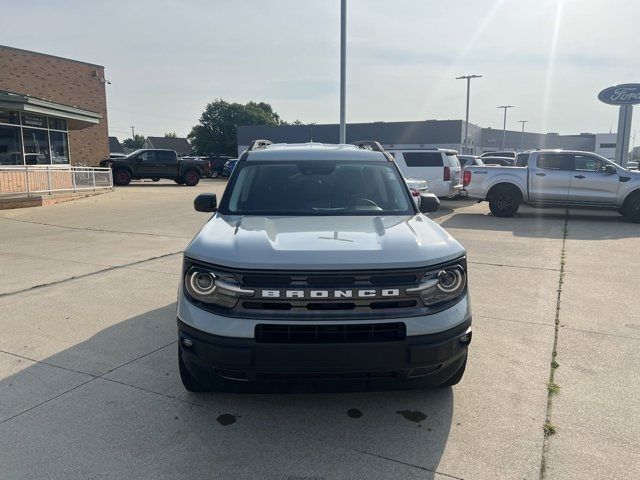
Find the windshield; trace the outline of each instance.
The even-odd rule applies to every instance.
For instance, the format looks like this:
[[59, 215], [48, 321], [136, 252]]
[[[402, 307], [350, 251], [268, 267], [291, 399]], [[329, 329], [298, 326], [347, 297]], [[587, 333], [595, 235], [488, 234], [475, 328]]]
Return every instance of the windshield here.
[[251, 215], [356, 215], [415, 214], [413, 204], [403, 181], [394, 165], [389, 162], [309, 161], [298, 162], [290, 161], [259, 163], [239, 162], [239, 169], [221, 205], [221, 213]]

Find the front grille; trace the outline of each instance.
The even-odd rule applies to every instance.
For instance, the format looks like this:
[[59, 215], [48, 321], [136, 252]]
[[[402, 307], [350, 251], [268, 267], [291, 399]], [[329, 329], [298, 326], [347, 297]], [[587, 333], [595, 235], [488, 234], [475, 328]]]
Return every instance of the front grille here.
[[[232, 309], [194, 301], [202, 308], [224, 316], [250, 319], [310, 321], [338, 320], [342, 321], [375, 320], [388, 320], [435, 313], [443, 307], [426, 307], [418, 294], [407, 293], [407, 289], [418, 286], [425, 274], [433, 272], [445, 265], [455, 262], [466, 266], [466, 259], [462, 257], [457, 260], [440, 264], [415, 268], [356, 270], [250, 270], [211, 266], [212, 269], [232, 278], [231, 282], [242, 288], [254, 290], [255, 294], [241, 297]], [[185, 273], [192, 265], [201, 263], [187, 259], [185, 263]]]
[[289, 302], [276, 302], [246, 301], [242, 302], [243, 308], [250, 310], [282, 310], [289, 311], [295, 308], [299, 310], [304, 309], [310, 311], [333, 311], [337, 310], [344, 311], [351, 311], [358, 308], [363, 309], [375, 310], [386, 309], [398, 309], [416, 307], [418, 303], [417, 300], [400, 300], [398, 301], [373, 301], [359, 304], [352, 302], [306, 302], [302, 304], [297, 304]]
[[[405, 289], [418, 284], [424, 273], [423, 269], [406, 270], [345, 272], [313, 272], [307, 274], [303, 272], [268, 272], [264, 273], [240, 272], [238, 278], [242, 286], [256, 289], [256, 298], [245, 298], [237, 305], [249, 313], [259, 314], [271, 311], [288, 312], [292, 315], [299, 314], [313, 315], [322, 312], [361, 314], [375, 315], [377, 312], [398, 310], [418, 307], [418, 298], [414, 295], [409, 296], [404, 293]], [[330, 298], [309, 298], [309, 292], [316, 290], [332, 292], [336, 290], [355, 292], [363, 289], [373, 289], [378, 294], [373, 298], [359, 297], [354, 293], [352, 297]], [[304, 298], [284, 298], [284, 293], [289, 290], [295, 290], [306, 293]], [[258, 297], [263, 290], [276, 290], [282, 294], [277, 298]], [[382, 289], [392, 289], [400, 291], [399, 296], [381, 297]]]
[[411, 285], [419, 281], [421, 277], [420, 272], [404, 272], [384, 273], [367, 273], [352, 275], [344, 275], [339, 273], [333, 274], [251, 274], [241, 274], [241, 283], [246, 287], [282, 286], [301, 287], [330, 286], [334, 287], [341, 286], [359, 286], [364, 287], [376, 285], [381, 286]]
[[406, 339], [406, 328], [404, 323], [400, 322], [393, 323], [354, 324], [338, 325], [293, 325], [259, 324], [255, 327], [255, 340], [259, 343], [288, 343], [292, 344], [307, 343], [346, 343], [399, 341]]

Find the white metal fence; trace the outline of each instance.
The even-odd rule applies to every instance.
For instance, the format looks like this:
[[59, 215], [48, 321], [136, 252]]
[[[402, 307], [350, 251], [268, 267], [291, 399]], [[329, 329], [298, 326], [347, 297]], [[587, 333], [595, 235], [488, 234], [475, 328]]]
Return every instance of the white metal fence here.
[[16, 166], [10, 165], [0, 165], [0, 195], [19, 195], [50, 194], [60, 192], [94, 191], [113, 188], [112, 172], [110, 168], [99, 167], [39, 165]]

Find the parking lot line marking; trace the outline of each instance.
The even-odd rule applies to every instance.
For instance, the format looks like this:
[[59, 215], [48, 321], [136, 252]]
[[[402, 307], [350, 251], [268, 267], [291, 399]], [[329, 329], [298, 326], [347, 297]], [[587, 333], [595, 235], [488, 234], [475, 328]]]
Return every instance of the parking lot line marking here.
[[18, 290], [12, 292], [0, 293], [0, 299], [6, 297], [15, 295], [47, 287], [65, 283], [75, 280], [82, 279], [95, 275], [118, 269], [127, 268], [133, 265], [141, 264], [150, 261], [164, 258], [175, 255], [182, 254], [183, 250], [157, 256], [156, 256], [122, 265], [117, 265], [92, 272], [63, 279]]

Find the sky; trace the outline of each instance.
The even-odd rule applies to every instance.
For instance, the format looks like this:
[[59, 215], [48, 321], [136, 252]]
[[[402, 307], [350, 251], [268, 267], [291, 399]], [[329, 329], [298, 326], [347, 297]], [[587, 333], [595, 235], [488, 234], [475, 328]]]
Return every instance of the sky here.
[[[485, 127], [502, 128], [502, 111], [496, 107], [507, 103], [516, 107], [508, 111], [507, 129], [520, 130], [519, 120], [528, 120], [527, 131], [568, 133], [616, 131], [618, 108], [597, 101], [597, 93], [605, 87], [621, 83], [640, 82], [640, 2], [635, 0], [348, 0], [347, 122], [465, 119], [466, 84], [454, 77], [471, 74], [484, 75], [471, 83], [470, 122]], [[337, 123], [339, 118], [339, 0], [130, 0], [126, 1], [68, 0], [1, 0], [3, 15], [0, 44], [101, 64], [106, 67], [109, 131], [122, 139], [130, 135], [131, 127], [147, 137], [172, 132], [184, 137], [197, 122], [207, 103], [218, 98], [234, 102], [265, 101], [285, 120], [309, 123]], [[638, 111], [632, 130], [639, 126]]]

